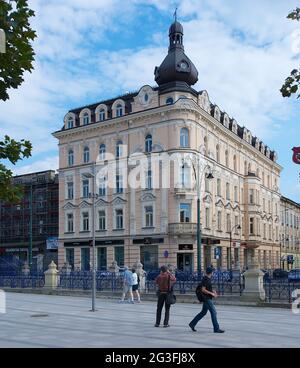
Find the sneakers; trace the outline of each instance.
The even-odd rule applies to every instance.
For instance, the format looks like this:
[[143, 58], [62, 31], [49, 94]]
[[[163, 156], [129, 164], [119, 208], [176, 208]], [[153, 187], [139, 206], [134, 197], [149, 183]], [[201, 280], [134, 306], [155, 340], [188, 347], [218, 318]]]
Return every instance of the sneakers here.
[[197, 331], [194, 326], [193, 327], [190, 323], [189, 326], [193, 332], [196, 332]]
[[167, 325], [163, 325], [164, 329], [165, 328], [171, 327], [170, 326], [168, 323]]
[[215, 333], [224, 333], [225, 331], [220, 329], [215, 331], [213, 332]]
[[154, 327], [159, 327], [159, 324], [155, 324]]

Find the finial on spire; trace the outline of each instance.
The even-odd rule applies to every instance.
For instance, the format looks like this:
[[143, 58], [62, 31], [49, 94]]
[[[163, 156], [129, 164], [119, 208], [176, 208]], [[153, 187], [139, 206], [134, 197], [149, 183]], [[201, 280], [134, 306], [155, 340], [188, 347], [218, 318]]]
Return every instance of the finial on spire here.
[[178, 8], [176, 7], [174, 14], [175, 23], [177, 20], [177, 12]]

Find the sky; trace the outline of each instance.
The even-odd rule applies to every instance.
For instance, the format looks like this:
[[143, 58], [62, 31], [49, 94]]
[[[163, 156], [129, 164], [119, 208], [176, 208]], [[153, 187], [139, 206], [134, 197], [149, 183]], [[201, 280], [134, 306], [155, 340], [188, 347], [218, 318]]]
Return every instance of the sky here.
[[37, 31], [38, 37], [33, 44], [36, 55], [33, 72], [25, 74], [25, 81], [19, 89], [10, 91], [10, 101], [0, 102], [0, 136], [7, 134], [17, 139], [30, 139], [33, 144], [33, 154], [31, 158], [22, 161], [12, 168], [14, 174], [20, 174], [58, 168], [58, 155], [57, 140], [50, 134], [62, 128], [64, 115], [71, 109], [93, 103], [139, 89], [146, 84], [154, 86], [154, 67], [160, 65], [167, 52], [168, 44], [168, 29], [173, 20], [174, 9], [178, 6], [178, 18], [184, 27], [184, 42], [186, 54], [192, 59], [199, 72], [199, 82], [193, 87], [197, 90], [207, 90], [211, 101], [261, 139], [279, 154], [279, 163], [283, 168], [281, 179], [281, 193], [300, 203], [300, 166], [292, 163], [292, 148], [300, 146], [300, 124], [299, 117], [300, 101], [295, 98], [284, 99], [279, 91], [285, 79], [295, 67], [300, 66], [300, 23], [285, 18], [290, 11], [300, 5], [299, 0], [183, 0], [179, 1], [139, 0], [29, 0], [29, 4], [36, 14], [31, 20], [32, 27]]

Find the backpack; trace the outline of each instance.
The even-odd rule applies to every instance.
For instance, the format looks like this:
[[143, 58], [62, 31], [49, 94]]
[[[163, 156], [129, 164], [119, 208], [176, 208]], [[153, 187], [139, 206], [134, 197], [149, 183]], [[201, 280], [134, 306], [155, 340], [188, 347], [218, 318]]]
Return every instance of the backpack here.
[[197, 287], [195, 291], [197, 298], [198, 299], [200, 303], [205, 301], [204, 300], [204, 299], [202, 291], [202, 283], [200, 283]]

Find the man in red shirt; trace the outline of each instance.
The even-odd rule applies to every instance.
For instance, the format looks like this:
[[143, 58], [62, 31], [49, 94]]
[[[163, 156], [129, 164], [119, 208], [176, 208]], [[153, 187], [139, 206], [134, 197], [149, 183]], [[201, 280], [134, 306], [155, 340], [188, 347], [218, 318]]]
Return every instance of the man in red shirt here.
[[164, 323], [163, 327], [171, 327], [169, 326], [169, 322], [170, 304], [166, 304], [166, 300], [168, 292], [171, 291], [173, 285], [176, 281], [176, 280], [175, 276], [171, 274], [166, 266], [162, 266], [160, 275], [158, 276], [157, 277], [155, 281], [158, 287], [158, 300], [157, 305], [156, 322], [155, 327], [159, 327], [161, 319], [162, 310], [164, 305], [165, 305], [165, 314]]

